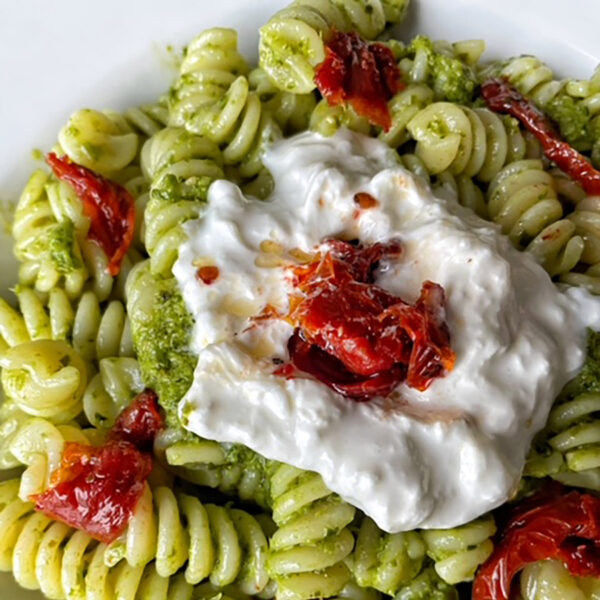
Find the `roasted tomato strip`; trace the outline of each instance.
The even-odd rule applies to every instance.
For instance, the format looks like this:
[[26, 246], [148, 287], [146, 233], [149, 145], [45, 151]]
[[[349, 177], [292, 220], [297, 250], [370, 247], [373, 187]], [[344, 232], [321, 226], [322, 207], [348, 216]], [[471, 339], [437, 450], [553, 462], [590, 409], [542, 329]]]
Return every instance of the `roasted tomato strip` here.
[[516, 507], [509, 517], [494, 552], [478, 572], [473, 587], [473, 600], [508, 600], [511, 596], [511, 588], [514, 578], [527, 564], [542, 560], [553, 559], [561, 561], [574, 576], [600, 577], [600, 498], [575, 491], [567, 492], [562, 486], [552, 485], [544, 491]]
[[145, 391], [120, 416], [104, 445], [97, 447], [75, 443], [66, 443], [60, 468], [53, 474], [51, 488], [31, 498], [38, 510], [75, 528], [83, 530], [96, 539], [106, 543], [112, 542], [123, 533], [143, 492], [146, 480], [152, 469], [152, 456], [145, 451], [151, 449], [154, 437], [163, 424], [158, 408], [156, 396], [153, 392]]
[[109, 259], [108, 270], [112, 276], [116, 276], [120, 270], [121, 264], [132, 242], [135, 228], [135, 203], [133, 198], [124, 187], [99, 175], [84, 167], [73, 163], [66, 157], [59, 158], [55, 153], [49, 153], [46, 160], [57, 178], [71, 185], [83, 203], [84, 213], [89, 217], [91, 222], [88, 237], [98, 243]]
[[482, 85], [481, 92], [489, 108], [496, 112], [509, 114], [519, 120], [540, 142], [546, 156], [573, 179], [580, 183], [587, 194], [592, 195], [600, 195], [600, 171], [596, 170], [583, 155], [578, 152], [566, 142], [562, 141], [548, 118], [529, 101], [504, 79], [491, 79]]
[[395, 94], [403, 88], [400, 72], [390, 49], [381, 43], [368, 43], [355, 32], [345, 33], [334, 31], [327, 44], [325, 61], [317, 67], [315, 80], [319, 90], [331, 105], [349, 103], [359, 115], [366, 117], [373, 124], [378, 125], [387, 131], [393, 125], [387, 102]]
[[[450, 337], [445, 318], [445, 297], [443, 289], [437, 284], [425, 282], [419, 302], [412, 306], [373, 284], [373, 273], [380, 260], [386, 257], [400, 255], [402, 248], [398, 241], [364, 247], [334, 240], [325, 244], [326, 252], [320, 253], [312, 263], [292, 269], [292, 278], [297, 293], [291, 298], [289, 319], [296, 329], [288, 344], [291, 363], [298, 370], [309, 374], [346, 396], [361, 400], [388, 395], [402, 380], [420, 390], [426, 389], [435, 378], [442, 376], [454, 366], [454, 354], [450, 347]], [[289, 369], [284, 368], [277, 373], [289, 376]]]

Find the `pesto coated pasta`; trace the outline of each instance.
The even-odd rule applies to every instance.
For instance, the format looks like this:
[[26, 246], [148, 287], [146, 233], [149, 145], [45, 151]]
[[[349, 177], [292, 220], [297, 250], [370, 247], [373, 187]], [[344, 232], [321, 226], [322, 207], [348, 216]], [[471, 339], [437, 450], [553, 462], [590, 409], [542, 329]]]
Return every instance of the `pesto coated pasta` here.
[[[205, 215], [212, 183], [225, 178], [249, 196], [268, 201], [275, 182], [262, 157], [277, 140], [310, 130], [327, 137], [344, 128], [384, 142], [402, 167], [446, 202], [457, 202], [496, 225], [515, 247], [533, 256], [558, 284], [583, 287], [600, 295], [600, 201], [545, 157], [542, 146], [517, 120], [486, 108], [479, 86], [490, 77], [504, 77], [555, 121], [562, 137], [594, 164], [600, 166], [600, 69], [587, 80], [558, 79], [549, 67], [533, 55], [483, 63], [484, 41], [466, 40], [451, 43], [422, 36], [400, 42], [392, 28], [406, 18], [410, 0], [295, 0], [271, 17], [260, 29], [257, 65], [239, 53], [237, 31], [219, 26], [203, 31], [183, 49], [172, 86], [161, 98], [120, 112], [87, 108], [75, 111], [58, 133], [54, 153], [127, 190], [136, 211], [130, 242], [118, 273], [110, 274], [108, 255], [90, 235], [93, 217], [74, 188], [43, 167], [33, 173], [16, 204], [11, 229], [19, 271], [13, 300], [0, 298], [0, 380], [5, 399], [0, 407], [0, 471], [18, 469], [18, 478], [0, 482], [0, 571], [11, 572], [18, 584], [57, 600], [218, 600], [342, 598], [348, 600], [457, 600], [460, 584], [470, 582], [495, 549], [496, 520], [491, 513], [455, 528], [386, 532], [353, 505], [328, 488], [320, 474], [267, 458], [249, 447], [200, 437], [188, 431], [190, 413], [179, 404], [193, 382], [198, 360], [191, 340], [195, 324], [172, 270], [189, 233], [185, 224]], [[167, 424], [153, 440], [154, 468], [123, 534], [108, 545], [35, 509], [35, 497], [53, 487], [68, 443], [101, 447], [121, 413], [147, 388], [157, 393]], [[528, 456], [520, 491], [525, 496], [547, 477], [569, 486], [600, 491], [600, 387], [568, 384], [552, 409]], [[402, 86], [388, 98], [389, 128], [376, 124], [349, 103], [330, 103], [317, 88], [315, 72], [331, 51], [326, 45], [334, 32], [356, 32], [366, 40], [379, 40], [402, 73]], [[521, 600], [586, 599], [600, 595], [599, 579], [573, 577], [560, 561], [529, 563], [519, 578]], [[297, 251], [294, 264], [310, 264], [311, 256]]]

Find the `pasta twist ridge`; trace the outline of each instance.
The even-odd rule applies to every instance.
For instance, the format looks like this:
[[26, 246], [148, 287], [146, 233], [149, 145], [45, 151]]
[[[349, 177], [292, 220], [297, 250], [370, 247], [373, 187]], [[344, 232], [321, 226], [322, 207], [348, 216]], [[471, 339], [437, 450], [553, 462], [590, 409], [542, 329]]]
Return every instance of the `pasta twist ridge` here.
[[571, 575], [568, 569], [559, 561], [549, 560], [540, 561], [527, 565], [523, 570], [520, 576], [520, 589], [522, 600], [534, 600], [541, 598], [550, 600], [567, 598], [571, 600], [587, 600], [592, 599], [600, 593], [600, 580], [592, 577], [583, 578]]
[[492, 516], [480, 518], [464, 525], [453, 529], [423, 530], [422, 534], [427, 548], [427, 554], [434, 562], [435, 570], [442, 580], [451, 585], [472, 580], [476, 570], [490, 555], [493, 550], [493, 544], [490, 538], [496, 533], [496, 526]]
[[8, 449], [18, 464], [26, 467], [21, 477], [19, 487], [19, 497], [24, 501], [28, 501], [30, 496], [44, 492], [50, 486], [52, 474], [60, 467], [64, 447], [66, 442], [74, 442], [86, 444], [90, 441], [86, 434], [77, 426], [72, 424], [55, 425], [48, 420], [31, 417], [20, 425], [10, 441]]
[[[454, 175], [463, 175], [467, 177], [475, 177], [482, 182], [490, 182], [505, 165], [525, 157], [526, 143], [517, 126], [510, 120], [503, 119], [485, 107], [472, 109], [447, 102], [436, 102], [427, 106], [415, 114], [406, 124], [406, 129], [417, 143], [415, 153], [424, 163], [429, 172], [435, 175], [448, 170]], [[409, 92], [408, 88], [399, 94]], [[408, 100], [409, 107], [414, 105]]]
[[204, 504], [196, 497], [180, 493], [174, 493], [170, 488], [161, 486], [151, 491], [147, 486], [123, 537], [110, 545], [105, 552], [105, 562], [112, 567], [124, 558], [132, 567], [141, 566], [153, 561], [158, 574], [163, 577], [170, 577], [184, 568], [185, 581], [194, 586], [208, 578], [212, 584], [220, 587], [235, 583], [245, 594], [257, 594], [264, 590], [269, 582], [266, 566], [267, 540], [261, 525], [254, 517], [242, 510], [209, 504]]
[[106, 545], [96, 541], [83, 531], [77, 531], [34, 510], [33, 504], [22, 500], [18, 497], [19, 480], [11, 480], [0, 483], [0, 524], [3, 534], [0, 544], [0, 571], [12, 572], [19, 586], [32, 590], [41, 590], [46, 597], [56, 600], [135, 600], [139, 598], [151, 598], [155, 600], [188, 600], [213, 597], [220, 591], [216, 589], [195, 591], [192, 585], [186, 582], [182, 574], [166, 578], [159, 575], [153, 563], [138, 567], [132, 567], [125, 561], [113, 568], [106, 565], [104, 560]]
[[37, 170], [32, 176], [22, 192], [15, 209], [12, 232], [15, 241], [14, 254], [21, 263], [19, 270], [19, 280], [22, 284], [34, 286], [39, 291], [46, 292], [55, 287], [63, 287], [71, 298], [79, 296], [88, 277], [88, 271], [71, 222], [58, 223], [48, 196], [49, 175], [41, 170]]
[[[224, 164], [236, 168], [231, 170], [230, 177], [242, 181], [256, 177], [263, 170], [262, 156], [265, 146], [282, 135], [269, 110], [265, 110], [259, 95], [253, 90], [247, 77], [248, 66], [237, 50], [237, 33], [231, 29], [214, 28], [201, 33], [187, 48], [180, 69], [180, 76], [171, 93], [171, 124], [184, 127], [192, 133], [201, 135], [222, 147]], [[279, 109], [280, 119], [286, 118], [285, 109], [275, 98], [271, 105], [273, 109]]]
[[90, 169], [95, 172], [109, 177], [129, 165], [137, 155], [139, 139], [119, 114], [107, 111], [108, 114], [91, 109], [82, 109], [72, 114], [67, 123], [60, 131], [58, 137], [60, 147], [72, 161]]
[[355, 509], [330, 491], [318, 474], [304, 471], [285, 464], [273, 463], [271, 467], [270, 482], [273, 518], [278, 528], [270, 539], [268, 567], [270, 573], [277, 583], [277, 597], [284, 599], [304, 599], [316, 597], [329, 597], [338, 594], [350, 580], [350, 573], [344, 561], [350, 554], [354, 545], [354, 538], [347, 527], [354, 517]]
[[174, 471], [180, 478], [195, 484], [218, 489], [225, 494], [236, 496], [242, 500], [252, 502], [264, 508], [269, 506], [269, 492], [266, 472], [269, 461], [246, 447], [236, 444], [227, 447], [215, 441], [202, 439], [194, 435], [186, 435], [176, 429], [166, 429], [157, 436], [154, 447], [156, 452], [169, 466], [169, 470]]
[[76, 417], [82, 409], [82, 399], [87, 381], [87, 366], [81, 357], [63, 340], [48, 340], [42, 339], [16, 345], [5, 350], [0, 357], [2, 387], [5, 394], [19, 409], [30, 415], [54, 419], [59, 422], [65, 422]]
[[140, 367], [136, 359], [129, 357], [112, 357], [100, 359], [99, 364], [99, 372], [94, 375], [87, 386], [82, 399], [84, 412], [91, 425], [100, 429], [105, 429], [111, 427], [121, 412], [134, 400], [136, 396], [144, 390]]
[[206, 200], [208, 188], [213, 181], [223, 177], [221, 153], [216, 145], [208, 139], [192, 134], [181, 128], [165, 128], [147, 141], [142, 150], [142, 170], [151, 182], [150, 198], [144, 214], [145, 223], [144, 240], [146, 248], [151, 258], [152, 271], [165, 277], [171, 276], [171, 268], [177, 257], [179, 245], [185, 240], [186, 236], [181, 226], [185, 221], [195, 218], [201, 213]]
[[576, 202], [575, 210], [569, 214], [567, 218], [575, 227], [575, 233], [583, 240], [583, 248], [580, 258], [580, 264], [576, 270], [563, 273], [560, 280], [567, 284], [585, 287], [594, 294], [600, 294], [600, 196], [588, 196]]
[[591, 392], [580, 394], [557, 404], [552, 408], [545, 428], [538, 436], [534, 449], [528, 459], [524, 475], [535, 477], [545, 477], [549, 475], [565, 484], [600, 489], [600, 422], [597, 417], [600, 410], [600, 394]]
[[391, 534], [381, 531], [371, 518], [365, 517], [361, 523], [357, 537], [355, 549], [349, 559], [349, 565], [356, 580], [360, 586], [374, 588], [386, 594], [395, 595], [401, 588], [409, 583], [418, 575], [422, 568], [426, 550], [425, 545], [420, 533], [413, 531]]
[[502, 230], [517, 247], [524, 249], [536, 256], [550, 275], [558, 275], [569, 272], [580, 260], [584, 247], [583, 239], [577, 234], [575, 224], [569, 219], [563, 219], [563, 207], [557, 196], [556, 183], [551, 174], [544, 170], [541, 160], [529, 159], [514, 162], [503, 168], [491, 182], [487, 192], [487, 201], [490, 218], [501, 226]]

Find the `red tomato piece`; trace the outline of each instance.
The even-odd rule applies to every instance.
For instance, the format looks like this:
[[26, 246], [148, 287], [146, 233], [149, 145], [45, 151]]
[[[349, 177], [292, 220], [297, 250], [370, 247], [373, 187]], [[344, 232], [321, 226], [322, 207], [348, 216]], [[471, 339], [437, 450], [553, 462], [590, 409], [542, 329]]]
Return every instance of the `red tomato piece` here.
[[482, 84], [481, 93], [489, 108], [496, 112], [509, 114], [519, 120], [540, 142], [547, 158], [555, 163], [558, 167], [572, 178], [580, 183], [587, 194], [592, 195], [600, 195], [600, 171], [594, 168], [585, 157], [560, 138], [550, 121], [534, 104], [529, 101], [505, 79], [491, 79]]
[[88, 237], [101, 247], [109, 259], [108, 270], [112, 276], [118, 275], [123, 260], [132, 242], [135, 228], [135, 203], [133, 198], [123, 186], [107, 179], [82, 166], [73, 163], [64, 155], [61, 159], [54, 153], [49, 153], [46, 160], [57, 178], [71, 185], [82, 202], [85, 214], [89, 217], [91, 222]]
[[62, 458], [60, 468], [53, 474], [51, 487], [41, 494], [31, 497], [38, 510], [75, 528], [85, 531], [96, 539], [108, 543], [119, 537], [124, 531], [144, 490], [145, 483], [152, 469], [153, 461], [150, 451], [156, 434], [163, 426], [163, 419], [159, 410], [156, 393], [146, 389], [121, 414], [110, 432], [108, 441], [104, 445], [96, 447], [77, 443], [67, 443]]
[[[327, 253], [317, 255], [313, 262], [292, 269], [292, 279], [298, 293], [290, 299], [291, 310], [288, 319], [297, 328], [288, 343], [291, 364], [298, 370], [309, 374], [344, 395], [361, 401], [377, 396], [387, 396], [402, 380], [420, 390], [426, 389], [431, 382], [453, 368], [454, 354], [450, 347], [450, 335], [445, 319], [445, 293], [439, 285], [428, 282], [424, 284], [419, 301], [413, 307], [374, 284], [374, 271], [381, 258], [401, 255], [402, 247], [398, 241], [362, 246], [336, 240], [326, 242]], [[294, 376], [288, 367], [281, 367], [275, 373], [287, 377]]]
[[128, 441], [136, 446], [139, 450], [150, 451], [157, 433], [165, 426], [158, 404], [158, 397], [154, 391], [146, 389], [136, 397], [133, 403], [120, 414], [111, 431], [110, 438], [114, 440]]
[[334, 31], [326, 45], [326, 59], [317, 67], [315, 79], [318, 89], [332, 106], [349, 102], [358, 114], [365, 117], [373, 124], [378, 125], [386, 131], [390, 129], [392, 122], [387, 102], [404, 87], [400, 72], [390, 49], [382, 43], [367, 43], [357, 32], [345, 33]]
[[96, 539], [106, 543], [112, 542], [123, 533], [139, 499], [142, 494], [146, 480], [152, 469], [152, 457], [139, 451], [132, 443], [124, 441], [110, 441], [102, 447], [95, 447], [67, 442], [60, 469], [54, 474], [52, 487], [41, 494], [33, 497], [36, 509], [75, 528], [83, 530]]
[[558, 484], [554, 484], [533, 497], [521, 503], [511, 512], [493, 553], [480, 569], [473, 585], [473, 600], [508, 600], [511, 596], [511, 589], [514, 578], [527, 564], [542, 560], [555, 559], [563, 562], [573, 576], [600, 577], [600, 498], [575, 491], [568, 492]]

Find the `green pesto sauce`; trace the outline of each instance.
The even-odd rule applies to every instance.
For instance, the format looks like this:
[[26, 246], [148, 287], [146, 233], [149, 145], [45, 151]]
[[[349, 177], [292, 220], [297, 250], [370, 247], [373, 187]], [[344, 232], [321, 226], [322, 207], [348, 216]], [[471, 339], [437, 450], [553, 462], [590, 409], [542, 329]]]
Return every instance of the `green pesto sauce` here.
[[60, 273], [67, 274], [82, 267], [81, 259], [75, 253], [75, 244], [74, 225], [70, 220], [66, 220], [53, 227], [49, 233], [47, 242], [49, 255], [55, 267]]
[[600, 332], [596, 332], [589, 330], [587, 344], [587, 356], [583, 367], [579, 373], [572, 381], [568, 383], [561, 395], [562, 397], [569, 398], [576, 396], [581, 393], [590, 392], [600, 392]]
[[167, 414], [167, 422], [170, 427], [180, 428], [177, 412], [178, 403], [189, 388], [193, 380], [193, 374], [197, 359], [189, 350], [190, 337], [194, 321], [187, 311], [174, 279], [158, 281], [158, 289], [150, 318], [146, 321], [133, 324], [133, 332], [136, 349], [145, 384], [155, 390], [159, 397], [160, 402]]
[[152, 196], [166, 202], [174, 202], [183, 200], [200, 201], [206, 200], [209, 187], [214, 180], [214, 178], [206, 176], [194, 176], [183, 180], [172, 174], [168, 174], [161, 178], [158, 186], [154, 186], [152, 192]]
[[472, 69], [458, 58], [447, 56], [435, 50], [433, 43], [427, 36], [417, 36], [405, 50], [403, 56], [413, 59], [418, 51], [425, 53], [428, 68], [427, 83], [433, 90], [437, 100], [444, 100], [461, 104], [469, 104], [473, 97], [476, 86], [476, 79]]
[[395, 597], [395, 600], [458, 600], [458, 593], [455, 586], [447, 584], [438, 576], [433, 567], [427, 568], [407, 585], [401, 588]]
[[593, 141], [592, 133], [590, 130], [590, 115], [588, 109], [578, 100], [565, 93], [560, 93], [551, 100], [544, 108], [549, 117], [556, 123], [560, 131], [562, 138], [579, 151], [586, 151], [591, 149]]

